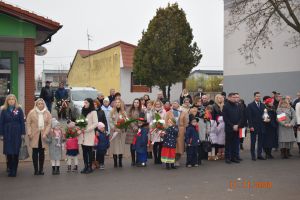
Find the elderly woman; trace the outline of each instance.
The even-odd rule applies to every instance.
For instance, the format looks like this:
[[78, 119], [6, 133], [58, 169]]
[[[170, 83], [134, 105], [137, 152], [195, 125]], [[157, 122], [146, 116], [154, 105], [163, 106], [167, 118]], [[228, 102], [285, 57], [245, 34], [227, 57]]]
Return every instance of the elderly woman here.
[[296, 141], [294, 133], [293, 128], [296, 122], [296, 117], [294, 109], [291, 107], [287, 99], [283, 97], [280, 101], [277, 110], [277, 119], [279, 123], [279, 147], [281, 150], [281, 155], [283, 159], [287, 159], [289, 154], [289, 152], [292, 147], [294, 142]]
[[[125, 152], [125, 144], [126, 134], [124, 129], [118, 129], [116, 126], [117, 122], [122, 119], [126, 119], [127, 117], [122, 100], [116, 98], [114, 106], [110, 113], [110, 121], [109, 119], [110, 125], [110, 129], [112, 137], [111, 138], [110, 148], [113, 155], [114, 163], [114, 167], [123, 167], [122, 162], [123, 155]], [[118, 158], [119, 160], [119, 166], [118, 163]]]
[[51, 126], [51, 121], [52, 117], [46, 106], [46, 105], [43, 99], [40, 98], [36, 100], [34, 108], [30, 111], [27, 117], [26, 124], [27, 132], [29, 139], [30, 147], [32, 147], [32, 157], [34, 169], [34, 175], [44, 175], [43, 169], [45, 157], [45, 147], [47, 146], [46, 141], [47, 135], [49, 134]]
[[3, 139], [3, 153], [6, 155], [8, 164], [8, 177], [16, 177], [18, 165], [19, 157], [19, 152], [22, 141], [22, 137], [24, 140], [25, 131], [24, 116], [23, 112], [18, 103], [15, 95], [12, 94], [7, 96], [4, 104], [1, 108], [0, 123], [0, 134]]

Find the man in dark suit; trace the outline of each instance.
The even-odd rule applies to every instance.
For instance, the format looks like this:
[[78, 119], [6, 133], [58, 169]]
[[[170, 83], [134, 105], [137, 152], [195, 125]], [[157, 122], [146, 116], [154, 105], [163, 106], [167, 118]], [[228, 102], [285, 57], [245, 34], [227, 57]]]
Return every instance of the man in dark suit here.
[[223, 119], [225, 123], [225, 162], [228, 164], [232, 163], [230, 162], [238, 163], [240, 162], [239, 157], [239, 128], [241, 128], [242, 118], [242, 113], [240, 108], [237, 103], [238, 97], [237, 93], [230, 93], [228, 96], [228, 102], [224, 105], [223, 110]]
[[247, 106], [247, 114], [248, 124], [250, 128], [251, 138], [251, 151], [252, 161], [256, 161], [255, 149], [256, 141], [257, 140], [258, 140], [257, 151], [257, 159], [261, 160], [265, 160], [265, 159], [262, 155], [262, 150], [263, 138], [264, 132], [263, 119], [262, 117], [264, 112], [265, 106], [261, 101], [261, 95], [259, 92], [255, 92], [254, 95], [254, 101]]

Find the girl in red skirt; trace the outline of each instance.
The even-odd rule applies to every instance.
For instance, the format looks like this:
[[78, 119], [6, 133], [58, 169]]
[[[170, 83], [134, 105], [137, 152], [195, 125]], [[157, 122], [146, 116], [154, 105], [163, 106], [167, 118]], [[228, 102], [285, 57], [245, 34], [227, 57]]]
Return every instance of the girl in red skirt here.
[[161, 154], [161, 161], [164, 163], [166, 163], [166, 169], [176, 169], [176, 167], [174, 165], [175, 161], [176, 147], [176, 142], [178, 134], [178, 128], [176, 125], [176, 121], [173, 117], [172, 119], [169, 119], [168, 122], [167, 121], [169, 127], [165, 130], [165, 134], [163, 137], [163, 146]]

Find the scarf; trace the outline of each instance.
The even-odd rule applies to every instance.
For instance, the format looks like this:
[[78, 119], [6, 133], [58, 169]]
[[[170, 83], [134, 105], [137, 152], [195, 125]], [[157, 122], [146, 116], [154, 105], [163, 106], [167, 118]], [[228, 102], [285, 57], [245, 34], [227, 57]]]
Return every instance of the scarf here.
[[39, 110], [36, 106], [35, 109], [36, 113], [37, 111], [38, 117], [38, 127], [39, 131], [45, 130], [44, 129], [44, 112], [45, 112], [47, 108], [46, 107], [42, 110]]

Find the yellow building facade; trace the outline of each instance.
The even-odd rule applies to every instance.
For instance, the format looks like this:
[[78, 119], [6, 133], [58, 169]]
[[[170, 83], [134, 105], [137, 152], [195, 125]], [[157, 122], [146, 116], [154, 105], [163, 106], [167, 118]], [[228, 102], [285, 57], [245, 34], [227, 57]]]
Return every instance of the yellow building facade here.
[[69, 87], [93, 87], [100, 91], [105, 95], [109, 95], [110, 88], [114, 88], [116, 91], [120, 91], [120, 68], [121, 48], [120, 46], [116, 46], [111, 48], [107, 48], [100, 49], [96, 51], [92, 51], [78, 50], [69, 72], [68, 77], [68, 83]]

